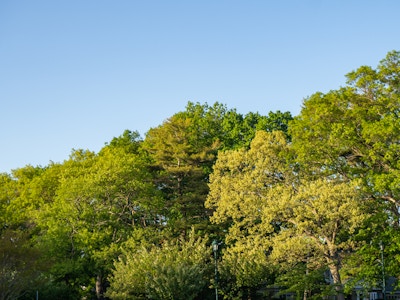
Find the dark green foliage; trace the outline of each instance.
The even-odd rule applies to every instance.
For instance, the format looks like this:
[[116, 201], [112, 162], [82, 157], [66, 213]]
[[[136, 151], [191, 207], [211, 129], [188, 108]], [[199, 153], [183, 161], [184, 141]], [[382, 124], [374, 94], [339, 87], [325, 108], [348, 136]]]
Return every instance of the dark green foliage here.
[[137, 153], [141, 144], [142, 140], [139, 133], [136, 131], [125, 130], [121, 136], [119, 137], [113, 138], [109, 144], [110, 147], [113, 147], [124, 148], [126, 152], [133, 153]]
[[335, 294], [333, 288], [326, 279], [329, 272], [327, 268], [309, 270], [306, 263], [301, 263], [296, 265], [291, 269], [278, 275], [275, 284], [283, 288], [279, 292], [280, 295], [289, 294], [293, 294], [295, 299], [300, 300], [305, 299], [321, 299], [322, 295], [326, 296]]
[[290, 113], [270, 113], [267, 118], [257, 113], [249, 113], [244, 117], [233, 110], [228, 110], [224, 105], [216, 103], [212, 106], [189, 102], [185, 111], [177, 113], [158, 127], [149, 130], [143, 144], [143, 148], [148, 151], [149, 157], [153, 159], [154, 167], [156, 171], [156, 184], [163, 193], [168, 210], [168, 224], [179, 233], [186, 230], [192, 226], [211, 234], [216, 231], [215, 226], [210, 225], [208, 218], [211, 212], [204, 208], [204, 203], [208, 193], [208, 177], [217, 158], [218, 151], [235, 148], [248, 147], [257, 130], [271, 131], [276, 130], [287, 130], [287, 125], [291, 117]]
[[34, 248], [29, 238], [29, 233], [26, 231], [6, 229], [0, 232], [0, 300], [10, 300], [19, 298], [29, 291], [33, 290], [40, 282], [41, 278], [41, 272], [45, 271], [45, 265], [40, 265], [40, 252]]

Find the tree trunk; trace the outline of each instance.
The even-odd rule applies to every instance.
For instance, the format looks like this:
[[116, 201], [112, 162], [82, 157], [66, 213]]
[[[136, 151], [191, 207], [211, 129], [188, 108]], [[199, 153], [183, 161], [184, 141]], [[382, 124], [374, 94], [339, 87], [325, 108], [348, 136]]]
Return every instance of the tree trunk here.
[[307, 300], [308, 291], [305, 289], [303, 293], [303, 300]]
[[329, 267], [333, 279], [333, 283], [335, 288], [337, 299], [338, 300], [345, 300], [345, 299], [343, 291], [343, 284], [342, 284], [339, 272], [339, 268], [337, 264], [338, 263], [331, 263]]
[[98, 276], [97, 274], [96, 281], [96, 295], [97, 299], [103, 299], [103, 294], [104, 290], [103, 292], [102, 276], [99, 274]]

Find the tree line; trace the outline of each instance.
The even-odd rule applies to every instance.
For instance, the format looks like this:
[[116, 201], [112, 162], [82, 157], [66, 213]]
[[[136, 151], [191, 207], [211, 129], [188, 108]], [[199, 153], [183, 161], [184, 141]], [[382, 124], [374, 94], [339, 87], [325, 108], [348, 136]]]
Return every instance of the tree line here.
[[[251, 112], [244, 115], [217, 102], [212, 105], [189, 102], [184, 111], [175, 114], [141, 137], [138, 132], [127, 130], [109, 142], [97, 153], [87, 150], [73, 150], [69, 158], [59, 164], [53, 162], [46, 166], [25, 166], [0, 175], [0, 299], [32, 299], [38, 293], [42, 299], [215, 299], [215, 286], [223, 299], [268, 299], [290, 293], [297, 299], [318, 299], [332, 295], [342, 300], [357, 286], [365, 292], [383, 285], [382, 275], [383, 257], [386, 278], [399, 275], [400, 175], [400, 52], [391, 50], [376, 68], [363, 66], [347, 74], [346, 86], [324, 93], [317, 92], [304, 100], [300, 114], [294, 117], [288, 112], [271, 112], [266, 116]], [[218, 275], [214, 276], [214, 258], [210, 243], [215, 240], [221, 244], [218, 250]]]

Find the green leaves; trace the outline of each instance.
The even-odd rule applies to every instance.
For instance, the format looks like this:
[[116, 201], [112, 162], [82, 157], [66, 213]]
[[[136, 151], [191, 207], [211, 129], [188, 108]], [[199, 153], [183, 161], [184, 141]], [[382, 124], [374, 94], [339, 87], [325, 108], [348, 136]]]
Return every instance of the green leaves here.
[[40, 281], [40, 273], [45, 270], [45, 266], [39, 263], [40, 252], [31, 245], [27, 232], [16, 230], [8, 230], [2, 231], [0, 237], [0, 299], [7, 300], [16, 299], [23, 295], [24, 291], [30, 289], [32, 285], [37, 285]]
[[[343, 297], [343, 281], [350, 287], [361, 279], [367, 285], [375, 285], [380, 271], [378, 245], [381, 240], [385, 245], [388, 273], [399, 273], [400, 175], [400, 52], [391, 50], [376, 68], [362, 66], [347, 75], [348, 85], [326, 93], [315, 93], [305, 100], [301, 113], [293, 119], [289, 112], [270, 112], [266, 117], [252, 111], [244, 115], [219, 103], [211, 105], [189, 102], [184, 111], [176, 113], [159, 126], [149, 130], [143, 141], [136, 131], [126, 130], [97, 153], [75, 149], [67, 161], [42, 167], [27, 166], [7, 174], [0, 174], [0, 237], [4, 242], [0, 248], [9, 258], [18, 277], [24, 279], [18, 260], [30, 265], [40, 252], [50, 268], [39, 273], [46, 280], [43, 289], [86, 298], [94, 289], [98, 297], [102, 297], [107, 277], [113, 273], [110, 295], [117, 299], [178, 299], [205, 298], [209, 292], [211, 251], [206, 245], [207, 234], [225, 242], [220, 258], [220, 291], [228, 298], [253, 298], [261, 285], [282, 284], [299, 297], [321, 297], [330, 293]], [[327, 288], [322, 274], [329, 270], [335, 284]], [[21, 239], [11, 247], [8, 240], [19, 232]], [[14, 256], [8, 255], [15, 245], [19, 247]], [[191, 228], [205, 238], [194, 238]], [[1, 278], [12, 278], [9, 272]]]
[[75, 290], [82, 286], [88, 291], [93, 287], [95, 278], [106, 278], [111, 268], [113, 260], [119, 252], [119, 245], [127, 239], [135, 228], [150, 226], [160, 227], [163, 209], [158, 192], [152, 184], [152, 179], [146, 165], [146, 160], [139, 155], [127, 150], [125, 146], [121, 147], [106, 146], [99, 154], [88, 152], [77, 151], [72, 155], [70, 160], [65, 162], [62, 167], [57, 167], [58, 181], [51, 201], [45, 202], [35, 214], [35, 222], [41, 230], [37, 240], [45, 250], [49, 260], [54, 263], [52, 271], [56, 278], [70, 284]]
[[211, 252], [211, 250], [206, 244], [206, 239], [200, 238], [196, 238], [192, 230], [188, 241], [182, 240], [178, 242], [167, 242], [160, 246], [154, 246], [149, 248], [143, 247], [127, 248], [124, 252], [124, 256], [119, 261], [115, 263], [115, 270], [111, 279], [111, 286], [108, 292], [108, 296], [114, 299], [142, 299], [146, 298], [157, 299], [195, 299], [207, 285], [211, 274], [212, 264], [209, 260]]
[[291, 168], [287, 161], [289, 153], [285, 136], [281, 131], [269, 133], [260, 130], [252, 142], [249, 150], [241, 149], [234, 151], [221, 152], [214, 167], [214, 172], [210, 177], [210, 191], [206, 203], [206, 207], [216, 210], [211, 218], [215, 223], [231, 222], [230, 233], [226, 238], [235, 240], [239, 236], [246, 235], [247, 230], [259, 230], [268, 232], [274, 229], [270, 226], [258, 227], [262, 216], [262, 209], [270, 202], [269, 192], [270, 188], [276, 185], [285, 185], [291, 176]]
[[[230, 265], [230, 272], [236, 273], [236, 285], [256, 285], [260, 283], [260, 278], [255, 283], [247, 280], [268, 274], [267, 258], [259, 260], [252, 256], [250, 266], [240, 270], [232, 264], [232, 255], [237, 260], [252, 253], [260, 255], [272, 246], [271, 260], [280, 267], [281, 272], [289, 270], [295, 265], [308, 261], [308, 268], [315, 270], [327, 267], [333, 273], [335, 285], [342, 285], [339, 272], [340, 259], [355, 249], [354, 237], [368, 216], [365, 204], [362, 200], [360, 190], [361, 181], [348, 182], [339, 180], [339, 178], [308, 180], [300, 178], [293, 168], [296, 164], [292, 160], [292, 151], [283, 133], [279, 132], [266, 133], [261, 131], [256, 134], [249, 150], [228, 151], [220, 154], [214, 168], [214, 172], [210, 177], [210, 192], [205, 205], [215, 210], [211, 220], [217, 223], [229, 223], [226, 241], [228, 245], [223, 261]], [[246, 243], [251, 243], [250, 249], [245, 247]], [[252, 264], [257, 262], [261, 269]], [[257, 277], [253, 272], [259, 272]]]

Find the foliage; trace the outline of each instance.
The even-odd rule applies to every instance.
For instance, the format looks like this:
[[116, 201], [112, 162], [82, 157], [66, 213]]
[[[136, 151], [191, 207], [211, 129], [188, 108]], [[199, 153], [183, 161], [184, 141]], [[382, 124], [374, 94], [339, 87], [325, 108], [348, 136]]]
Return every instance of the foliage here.
[[45, 267], [39, 263], [40, 252], [31, 245], [29, 238], [26, 232], [18, 230], [13, 230], [7, 229], [1, 233], [0, 238], [0, 300], [6, 300], [17, 299], [36, 286], [40, 281], [40, 273], [45, 270]]
[[207, 215], [203, 208], [204, 198], [207, 192], [206, 175], [204, 171], [213, 159], [213, 144], [199, 148], [191, 142], [197, 139], [192, 135], [190, 129], [192, 125], [192, 119], [175, 116], [166, 121], [161, 127], [152, 129], [148, 132], [143, 146], [150, 154], [154, 161], [155, 170], [159, 170], [156, 177], [156, 183], [158, 188], [163, 192], [168, 212], [166, 216], [168, 223], [173, 228], [179, 232], [188, 230], [193, 225], [197, 224], [201, 227], [204, 222], [207, 223]]
[[400, 91], [398, 87], [400, 52], [392, 51], [381, 61], [376, 70], [369, 67], [363, 66], [347, 75], [349, 86], [326, 94], [316, 93], [306, 100], [300, 115], [291, 123], [289, 131], [293, 139], [293, 145], [298, 155], [298, 160], [311, 172], [331, 174], [348, 178], [360, 177], [364, 179], [364, 185], [375, 198], [390, 202], [393, 206], [392, 211], [396, 216], [399, 196], [399, 171], [398, 154], [400, 150], [398, 140], [400, 132]]
[[107, 295], [113, 299], [148, 299], [194, 299], [205, 289], [207, 289], [208, 278], [210, 278], [210, 263], [209, 261], [211, 249], [206, 245], [207, 240], [203, 238], [196, 238], [193, 231], [187, 241], [181, 239], [177, 242], [166, 241], [162, 245], [150, 247], [138, 246], [133, 242], [133, 248], [128, 240], [123, 256], [115, 264], [115, 270], [110, 282], [111, 285]]
[[[160, 226], [161, 222], [157, 193], [152, 187], [143, 161], [136, 154], [128, 153], [117, 147], [106, 147], [98, 154], [76, 152], [77, 157], [65, 163], [57, 194], [53, 202], [43, 206], [37, 217], [37, 222], [42, 230], [42, 234], [38, 239], [56, 261], [53, 270], [60, 277], [59, 279], [76, 286], [84, 286], [86, 290], [90, 290], [95, 284], [94, 279], [91, 283], [87, 278], [95, 278], [100, 282], [100, 286], [104, 285], [114, 257], [118, 252], [118, 244], [124, 241], [136, 226], [143, 227], [150, 225]], [[100, 288], [98, 293], [102, 293], [104, 288]]]
[[212, 105], [188, 102], [186, 109], [173, 115], [160, 125], [149, 130], [143, 140], [136, 131], [125, 130], [121, 136], [114, 138], [97, 153], [85, 150], [74, 150], [68, 160], [43, 167], [26, 166], [0, 175], [0, 246], [1, 262], [0, 287], [3, 299], [19, 297], [24, 300], [34, 297], [33, 284], [40, 290], [41, 299], [103, 298], [112, 273], [109, 295], [121, 298], [186, 299], [192, 298], [205, 299], [213, 293], [211, 250], [206, 245], [209, 236], [225, 242], [219, 257], [219, 288], [221, 295], [228, 299], [271, 297], [269, 287], [278, 285], [282, 292], [294, 293], [297, 298], [310, 299], [335, 294], [341, 299], [355, 286], [362, 284], [365, 290], [382, 283], [382, 266], [388, 277], [400, 273], [400, 158], [400, 52], [391, 50], [376, 68], [363, 66], [347, 74], [347, 86], [324, 93], [317, 92], [306, 99], [299, 115], [294, 118], [287, 112], [270, 112], [265, 116], [253, 111], [244, 115], [217, 102]]
[[210, 220], [214, 222], [229, 227], [225, 238], [226, 250], [223, 257], [222, 264], [225, 279], [229, 282], [234, 281], [233, 285], [239, 291], [249, 289], [256, 290], [261, 284], [266, 282], [271, 272], [270, 264], [265, 254], [271, 246], [271, 242], [268, 238], [276, 229], [273, 223], [264, 222], [264, 208], [268, 204], [265, 197], [273, 186], [289, 184], [292, 173], [289, 161], [290, 153], [284, 133], [277, 131], [270, 133], [263, 131], [258, 131], [248, 150], [244, 149], [233, 150], [220, 153], [217, 161], [214, 166], [214, 171], [210, 178], [210, 192], [207, 199], [206, 206], [215, 211]]
[[[400, 110], [399, 68], [400, 62], [400, 52], [391, 50], [375, 69], [365, 65], [347, 74], [348, 86], [326, 94], [316, 93], [306, 100], [300, 115], [290, 123], [289, 130], [293, 140], [293, 147], [297, 154], [298, 163], [302, 166], [301, 170], [314, 177], [329, 176], [347, 179], [358, 178], [362, 180], [361, 186], [365, 196], [369, 201], [368, 209], [371, 216], [363, 235], [358, 238], [367, 242], [359, 253], [360, 259], [352, 274], [364, 274], [363, 280], [373, 281], [380, 267], [374, 262], [377, 258], [376, 253], [376, 245], [381, 241], [386, 245], [391, 244], [390, 239], [396, 240], [399, 226], [400, 184], [399, 146], [400, 126], [399, 114]], [[389, 259], [387, 268], [392, 270], [392, 274], [398, 273], [398, 265], [394, 259]], [[398, 255], [395, 247], [387, 246], [393, 258]]]
[[332, 295], [334, 294], [333, 287], [327, 283], [326, 278], [328, 271], [326, 268], [314, 269], [310, 270], [306, 263], [299, 263], [292, 266], [292, 268], [285, 270], [281, 270], [281, 274], [276, 279], [275, 284], [282, 288], [281, 289], [278, 294], [284, 295], [285, 294], [290, 294], [294, 295], [295, 299], [321, 299], [321, 297]]
[[213, 106], [196, 104], [189, 102], [185, 111], [175, 114], [161, 125], [148, 131], [142, 147], [149, 152], [154, 161], [155, 169], [159, 170], [156, 183], [163, 192], [170, 213], [168, 219], [173, 228], [184, 231], [193, 226], [210, 233], [217, 231], [210, 227], [208, 220], [209, 212], [204, 209], [204, 203], [208, 193], [208, 177], [217, 158], [218, 150], [236, 148], [248, 145], [255, 135], [256, 130], [271, 131], [275, 129], [286, 130], [291, 117], [290, 113], [270, 113], [268, 117], [262, 116], [257, 113], [250, 113], [245, 116], [239, 114], [234, 110], [230, 110], [217, 102]]
[[244, 148], [220, 153], [217, 161], [214, 166], [214, 171], [210, 178], [210, 191], [206, 203], [207, 207], [214, 210], [211, 220], [217, 223], [230, 223], [229, 232], [227, 236], [227, 243], [233, 242], [241, 238], [246, 238], [249, 233], [254, 233], [259, 232], [260, 235], [268, 234], [274, 230], [273, 226], [265, 227], [260, 226], [262, 219], [262, 211], [265, 204], [265, 195], [272, 186], [279, 184], [284, 185], [291, 185], [292, 171], [289, 163], [290, 153], [285, 136], [282, 132], [277, 131], [270, 133], [259, 131], [252, 142], [249, 151]]
[[250, 236], [241, 242], [237, 242], [232, 246], [224, 249], [221, 263], [219, 265], [220, 278], [219, 287], [225, 299], [234, 299], [251, 298], [255, 297], [259, 291], [274, 282], [274, 272], [276, 269], [268, 258], [263, 241], [259, 239], [254, 239]]
[[125, 130], [121, 136], [119, 137], [114, 137], [109, 144], [110, 147], [114, 148], [121, 148], [125, 149], [128, 153], [137, 154], [140, 149], [141, 144], [142, 140], [139, 133], [136, 131]]
[[320, 179], [315, 181], [302, 183], [295, 191], [278, 191], [280, 198], [275, 200], [274, 204], [265, 208], [266, 221], [276, 218], [284, 225], [279, 233], [274, 237], [272, 257], [283, 266], [291, 268], [292, 264], [299, 262], [307, 262], [307, 268], [314, 270], [325, 268], [329, 269], [336, 292], [340, 295], [343, 291], [344, 282], [341, 276], [342, 261], [361, 246], [356, 243], [355, 236], [362, 227], [368, 216], [364, 208], [364, 204], [360, 196], [358, 183], [338, 182]]
[[[367, 216], [360, 195], [359, 182], [349, 183], [331, 179], [327, 180], [304, 181], [297, 178], [290, 162], [290, 149], [283, 134], [279, 132], [268, 133], [258, 132], [248, 151], [243, 149], [221, 153], [215, 165], [214, 172], [210, 178], [210, 192], [206, 204], [215, 211], [211, 219], [218, 223], [229, 222], [230, 226], [226, 239], [227, 245], [232, 244], [231, 251], [250, 253], [249, 250], [240, 249], [245, 242], [258, 241], [252, 248], [261, 251], [273, 247], [271, 259], [280, 265], [282, 271], [308, 258], [308, 268], [319, 269], [324, 266], [330, 269], [335, 285], [342, 285], [339, 270], [342, 256], [356, 247], [352, 238], [361, 227]], [[235, 284], [240, 287], [240, 281]]]

